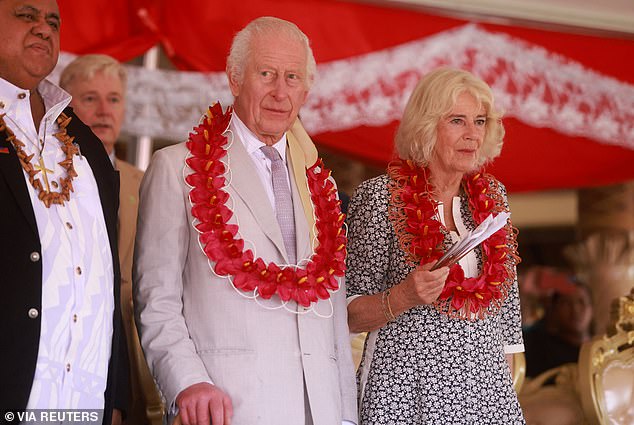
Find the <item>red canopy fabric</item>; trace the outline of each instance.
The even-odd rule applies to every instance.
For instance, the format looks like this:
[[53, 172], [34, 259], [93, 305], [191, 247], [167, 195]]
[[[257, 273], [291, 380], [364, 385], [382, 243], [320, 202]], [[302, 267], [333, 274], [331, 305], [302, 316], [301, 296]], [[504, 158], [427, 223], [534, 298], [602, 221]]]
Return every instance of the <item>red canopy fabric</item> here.
[[[596, 186], [634, 179], [634, 104], [623, 100], [623, 90], [634, 92], [634, 41], [485, 23], [478, 23], [472, 46], [462, 47], [460, 65], [475, 72], [476, 65], [489, 57], [488, 75], [479, 75], [493, 86], [503, 87], [505, 94], [523, 100], [527, 90], [543, 90], [539, 98], [541, 103], [558, 111], [550, 122], [547, 117], [525, 117], [520, 108], [505, 119], [507, 134], [503, 153], [489, 169], [513, 192], [519, 191]], [[161, 43], [175, 65], [180, 69], [206, 72], [223, 70], [228, 49], [234, 33], [255, 17], [272, 15], [293, 21], [310, 37], [317, 62], [321, 64], [350, 59], [401, 46], [464, 28], [468, 21], [390, 7], [331, 0], [243, 0], [239, 2], [202, 2], [195, 0], [94, 0], [90, 2], [63, 0], [59, 2], [62, 19], [62, 50], [78, 54], [99, 52], [109, 54], [123, 61], [134, 58], [156, 43]], [[398, 122], [393, 121], [379, 125], [359, 124], [339, 131], [328, 130], [310, 134], [322, 145], [379, 165], [385, 165], [393, 156], [392, 140]], [[477, 34], [490, 34], [505, 43], [527, 49], [526, 61], [522, 59], [522, 50], [509, 60], [494, 48], [489, 39]], [[367, 102], [371, 93], [346, 93], [355, 102]], [[454, 46], [447, 43], [445, 50], [435, 51], [436, 57], [451, 56]], [[394, 76], [394, 84], [398, 86], [404, 78], [418, 78], [420, 73], [414, 70], [411, 76]], [[561, 64], [562, 81], [556, 89], [551, 86]], [[525, 73], [522, 86], [507, 75]], [[572, 120], [583, 116], [583, 123], [577, 126], [566, 122], [567, 116]], [[612, 135], [610, 127], [615, 121], [622, 127]], [[577, 98], [592, 93], [586, 104]], [[389, 79], [391, 63], [387, 63], [385, 79]], [[546, 59], [535, 63], [533, 58], [542, 56]], [[575, 97], [574, 107], [570, 106], [570, 98]]]
[[127, 61], [143, 54], [154, 45], [159, 42], [159, 34], [152, 32], [139, 15], [140, 10], [151, 11], [156, 14], [158, 10], [149, 7], [153, 2], [146, 0], [95, 0], [91, 1], [71, 0], [59, 0], [59, 7], [62, 20], [61, 33], [61, 47], [63, 51], [78, 54], [101, 53], [110, 55], [122, 61]]

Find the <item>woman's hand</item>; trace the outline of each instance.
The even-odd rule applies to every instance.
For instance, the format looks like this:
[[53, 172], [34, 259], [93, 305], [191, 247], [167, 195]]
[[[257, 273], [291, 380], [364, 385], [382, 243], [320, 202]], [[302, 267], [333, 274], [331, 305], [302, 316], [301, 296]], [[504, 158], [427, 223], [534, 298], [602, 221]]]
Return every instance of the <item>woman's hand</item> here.
[[390, 315], [397, 317], [404, 312], [416, 306], [433, 303], [439, 296], [443, 288], [450, 269], [446, 266], [434, 271], [429, 270], [434, 263], [418, 267], [413, 271], [400, 283], [389, 289], [389, 295], [384, 291], [376, 294], [360, 296], [351, 301], [348, 305], [348, 322], [350, 331], [354, 333], [373, 331], [385, 325], [390, 319]]
[[397, 308], [404, 311], [416, 306], [430, 304], [437, 300], [441, 293], [449, 273], [449, 267], [443, 267], [433, 271], [430, 270], [434, 263], [430, 263], [423, 266], [419, 266], [406, 277], [403, 282], [392, 288], [391, 292], [392, 306], [397, 305]]

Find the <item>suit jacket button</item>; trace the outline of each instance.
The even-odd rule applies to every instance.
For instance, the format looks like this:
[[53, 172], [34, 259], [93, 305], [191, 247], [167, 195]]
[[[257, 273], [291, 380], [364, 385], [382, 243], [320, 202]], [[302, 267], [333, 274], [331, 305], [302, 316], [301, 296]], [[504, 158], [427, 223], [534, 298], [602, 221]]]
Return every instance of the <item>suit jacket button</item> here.
[[40, 256], [39, 252], [35, 251], [30, 254], [30, 260], [33, 262], [38, 262], [40, 260]]
[[34, 319], [38, 317], [39, 315], [39, 313], [37, 309], [35, 308], [31, 308], [30, 310], [29, 308], [28, 314], [29, 318]]

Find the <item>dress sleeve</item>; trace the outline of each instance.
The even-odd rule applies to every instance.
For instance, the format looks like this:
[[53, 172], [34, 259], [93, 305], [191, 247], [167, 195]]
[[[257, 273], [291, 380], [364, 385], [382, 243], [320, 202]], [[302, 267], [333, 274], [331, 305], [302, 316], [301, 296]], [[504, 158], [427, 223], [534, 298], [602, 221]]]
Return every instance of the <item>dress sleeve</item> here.
[[[500, 323], [505, 353], [523, 352], [524, 348], [522, 335], [519, 291], [518, 284], [516, 263], [514, 267], [515, 276], [514, 281], [509, 290], [508, 296], [503, 305], [501, 311], [501, 321]], [[498, 182], [500, 186], [500, 190], [503, 196], [505, 206], [508, 208], [508, 202], [506, 190], [503, 184]]]
[[389, 193], [386, 186], [387, 182], [387, 176], [382, 176], [367, 181], [361, 184], [350, 201], [346, 223], [348, 227], [348, 247], [346, 281], [348, 297], [373, 294], [384, 290], [386, 286], [386, 275], [390, 258], [389, 245], [390, 238], [393, 233], [387, 210]]

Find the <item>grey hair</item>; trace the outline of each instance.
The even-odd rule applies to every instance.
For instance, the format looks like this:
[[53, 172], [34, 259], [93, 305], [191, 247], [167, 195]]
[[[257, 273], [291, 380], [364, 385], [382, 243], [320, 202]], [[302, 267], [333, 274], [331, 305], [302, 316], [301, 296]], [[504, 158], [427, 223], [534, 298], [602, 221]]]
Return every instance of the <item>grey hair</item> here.
[[61, 88], [68, 91], [73, 82], [78, 78], [85, 79], [90, 79], [94, 77], [95, 73], [102, 72], [106, 75], [119, 77], [125, 91], [127, 80], [127, 72], [124, 66], [117, 60], [107, 55], [99, 54], [89, 54], [78, 57], [65, 67], [61, 75], [59, 84]]
[[306, 52], [306, 75], [307, 77], [306, 82], [307, 88], [310, 88], [316, 76], [316, 63], [308, 37], [293, 23], [279, 18], [266, 16], [260, 17], [252, 21], [235, 35], [227, 59], [227, 72], [232, 79], [241, 84], [244, 77], [244, 71], [248, 59], [252, 52], [252, 43], [255, 37], [262, 35], [272, 35], [270, 34], [282, 35], [292, 40], [296, 40], [300, 42], [304, 45]]

